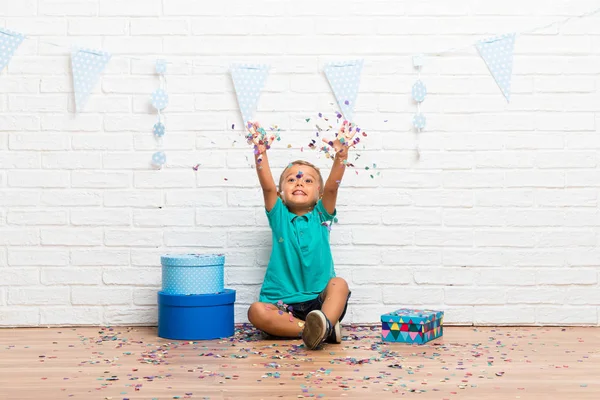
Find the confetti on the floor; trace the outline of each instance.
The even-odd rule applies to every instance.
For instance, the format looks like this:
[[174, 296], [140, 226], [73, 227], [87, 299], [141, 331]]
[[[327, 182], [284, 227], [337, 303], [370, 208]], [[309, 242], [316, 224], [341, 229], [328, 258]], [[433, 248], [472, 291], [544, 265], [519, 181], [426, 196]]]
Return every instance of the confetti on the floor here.
[[[35, 351], [28, 348], [45, 349], [35, 354], [37, 380], [62, 393], [62, 397], [90, 398], [84, 394], [74, 395], [83, 382], [87, 382], [87, 391], [103, 390], [103, 398], [126, 399], [129, 393], [150, 394], [158, 388], [168, 390], [171, 398], [192, 398], [194, 392], [185, 389], [191, 384], [207, 398], [219, 396], [220, 391], [210, 391], [213, 384], [233, 390], [240, 377], [238, 367], [246, 366], [244, 379], [275, 387], [288, 397], [301, 396], [308, 398], [328, 397], [334, 391], [363, 393], [365, 397], [387, 393], [402, 395], [440, 392], [436, 398], [452, 398], [456, 393], [471, 392], [474, 397], [482, 387], [504, 393], [510, 389], [525, 396], [529, 387], [511, 369], [518, 363], [520, 370], [530, 373], [552, 374], [550, 380], [561, 386], [577, 370], [578, 374], [594, 366], [581, 364], [597, 361], [597, 352], [586, 354], [581, 340], [568, 340], [572, 334], [568, 328], [564, 330], [562, 341], [544, 342], [544, 335], [559, 328], [460, 328], [473, 340], [456, 342], [446, 329], [446, 336], [421, 346], [382, 342], [380, 326], [344, 326], [342, 345], [328, 345], [322, 353], [309, 352], [299, 340], [272, 340], [249, 325], [237, 326], [233, 337], [212, 341], [172, 341], [155, 338], [155, 328], [99, 328], [93, 336], [88, 328], [80, 328], [88, 334], [78, 334], [78, 329], [70, 329], [70, 338], [67, 342], [59, 329], [53, 329], [51, 343], [52, 354], [47, 350], [49, 345], [19, 346], [26, 351]], [[65, 352], [77, 352], [73, 368], [61, 378], [58, 390], [52, 362], [64, 356]], [[589, 395], [588, 383], [573, 382], [570, 391], [582, 390]], [[0, 346], [0, 358], [16, 350], [15, 344]], [[289, 309], [282, 300], [276, 306]], [[301, 320], [297, 327], [304, 328]], [[546, 358], [545, 353], [555, 355]]]

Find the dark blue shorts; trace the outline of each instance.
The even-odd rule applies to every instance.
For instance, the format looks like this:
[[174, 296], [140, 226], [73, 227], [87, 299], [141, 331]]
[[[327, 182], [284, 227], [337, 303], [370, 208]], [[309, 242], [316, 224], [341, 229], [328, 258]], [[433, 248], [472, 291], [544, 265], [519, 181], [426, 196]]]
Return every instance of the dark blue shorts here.
[[[285, 312], [291, 312], [294, 317], [304, 321], [309, 313], [314, 310], [321, 310], [324, 302], [323, 296], [324, 292], [321, 292], [316, 298], [303, 302], [286, 305], [284, 304], [280, 305], [276, 305], [279, 309]], [[347, 300], [339, 320], [341, 322], [346, 313], [348, 305], [348, 300], [352, 294], [349, 291]]]

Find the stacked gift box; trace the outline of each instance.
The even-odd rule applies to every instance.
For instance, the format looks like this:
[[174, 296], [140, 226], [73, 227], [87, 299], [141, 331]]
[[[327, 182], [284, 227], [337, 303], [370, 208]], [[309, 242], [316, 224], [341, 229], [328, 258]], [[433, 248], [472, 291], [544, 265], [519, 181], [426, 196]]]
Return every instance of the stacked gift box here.
[[233, 335], [234, 329], [234, 316], [235, 290], [224, 288], [224, 255], [184, 254], [169, 254], [161, 256], [162, 274], [162, 289], [158, 294], [158, 336], [163, 338], [185, 340], [197, 340], [221, 338]]

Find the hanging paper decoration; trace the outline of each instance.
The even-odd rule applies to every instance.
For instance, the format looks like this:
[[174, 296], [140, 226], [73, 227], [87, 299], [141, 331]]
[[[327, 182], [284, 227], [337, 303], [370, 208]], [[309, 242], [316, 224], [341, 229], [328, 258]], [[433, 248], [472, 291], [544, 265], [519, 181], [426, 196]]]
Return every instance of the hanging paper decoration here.
[[152, 105], [158, 110], [163, 110], [168, 104], [168, 95], [164, 89], [159, 88], [152, 93], [151, 98]]
[[513, 56], [516, 33], [511, 33], [480, 41], [476, 43], [476, 47], [494, 79], [508, 102], [510, 101], [511, 87], [511, 82], [513, 63]]
[[236, 93], [241, 114], [243, 119], [244, 125], [253, 120], [257, 107], [260, 94], [268, 76], [269, 66], [265, 65], [245, 64], [235, 64], [231, 66], [231, 73]]
[[[160, 87], [151, 94], [151, 103], [158, 113], [158, 122], [155, 123], [153, 127], [153, 132], [154, 136], [157, 141], [159, 149], [163, 147], [163, 137], [166, 131], [165, 125], [162, 121], [162, 111], [168, 106], [168, 95], [165, 89], [166, 83], [166, 79], [164, 75], [166, 72], [166, 61], [160, 59], [156, 61], [155, 68], [156, 73], [159, 75], [159, 83]], [[161, 150], [154, 153], [152, 157], [151, 164], [157, 168], [161, 168], [166, 162], [166, 154]]]
[[153, 133], [156, 137], [160, 137], [164, 136], [165, 132], [165, 127], [163, 123], [162, 122], [158, 122], [154, 125], [153, 129]]
[[153, 154], [152, 159], [152, 164], [159, 168], [163, 166], [166, 162], [166, 154], [162, 151], [158, 151]]
[[[417, 106], [417, 111], [413, 118], [412, 122], [413, 126], [419, 134], [426, 126], [426, 117], [421, 111], [421, 103], [425, 100], [427, 93], [426, 85], [424, 83], [421, 79], [421, 70], [424, 64], [424, 55], [417, 55], [413, 57], [413, 65], [417, 70], [418, 77], [411, 90], [412, 97]], [[417, 144], [417, 157], [420, 157], [419, 145]], [[418, 143], [418, 137], [416, 142]]]
[[78, 48], [74, 48], [71, 54], [72, 68], [75, 97], [76, 110], [81, 111], [85, 105], [92, 90], [111, 57], [109, 53], [97, 50]]
[[421, 113], [418, 113], [413, 116], [413, 125], [418, 131], [425, 129], [426, 124], [426, 120], [425, 116]]
[[156, 73], [160, 74], [164, 74], [166, 73], [167, 65], [166, 60], [162, 59], [158, 59], [155, 63], [155, 67]]
[[420, 80], [419, 80], [413, 85], [412, 90], [412, 96], [414, 101], [418, 103], [424, 102], [427, 91], [425, 84]]
[[5, 29], [0, 27], [0, 73], [7, 66], [17, 49], [23, 41], [25, 37], [23, 34]]
[[331, 63], [326, 65], [324, 69], [327, 78], [333, 91], [344, 118], [352, 123], [356, 99], [358, 92], [361, 74], [364, 62], [363, 60], [351, 60], [351, 61]]

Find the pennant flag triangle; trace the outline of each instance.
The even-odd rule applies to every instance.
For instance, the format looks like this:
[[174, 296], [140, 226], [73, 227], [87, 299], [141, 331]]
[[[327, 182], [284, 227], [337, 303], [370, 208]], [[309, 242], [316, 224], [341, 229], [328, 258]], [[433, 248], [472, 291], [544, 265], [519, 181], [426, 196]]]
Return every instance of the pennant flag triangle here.
[[342, 113], [346, 120], [352, 122], [355, 104], [359, 87], [360, 77], [364, 62], [363, 60], [353, 60], [351, 61], [327, 64], [324, 69], [327, 78], [333, 91]]
[[412, 341], [414, 341], [418, 335], [418, 332], [409, 332], [409, 336], [410, 335]]
[[0, 28], [0, 73], [7, 66], [10, 60], [24, 39], [24, 35], [19, 33], [2, 28]]
[[483, 40], [476, 43], [476, 47], [494, 79], [508, 102], [510, 101], [511, 89], [511, 82], [513, 63], [513, 56], [516, 33], [511, 33]]
[[74, 48], [71, 54], [73, 81], [75, 96], [76, 110], [81, 111], [87, 102], [90, 94], [109, 61], [111, 57], [109, 53], [98, 50], [79, 48]]
[[392, 330], [400, 330], [400, 328], [398, 324], [397, 323], [393, 323], [390, 328]]
[[243, 64], [235, 64], [231, 66], [231, 73], [236, 93], [241, 114], [245, 124], [246, 123], [253, 120], [257, 107], [261, 91], [265, 84], [268, 74], [269, 66], [265, 65]]
[[382, 332], [383, 339], [384, 337], [385, 339], [390, 332], [390, 330], [383, 329]]

